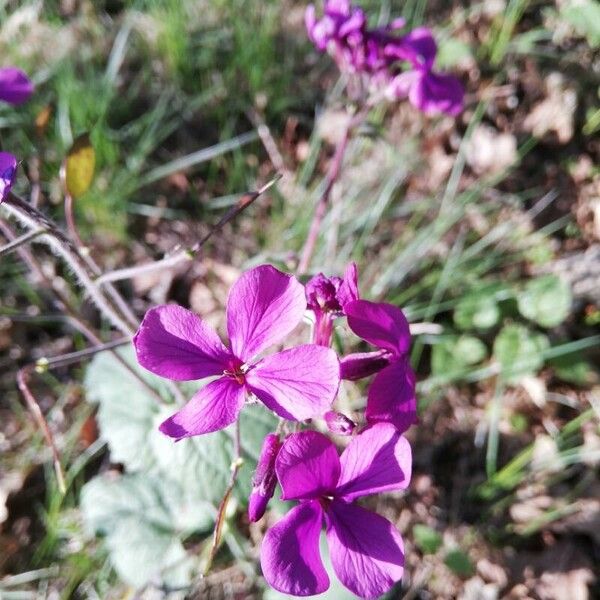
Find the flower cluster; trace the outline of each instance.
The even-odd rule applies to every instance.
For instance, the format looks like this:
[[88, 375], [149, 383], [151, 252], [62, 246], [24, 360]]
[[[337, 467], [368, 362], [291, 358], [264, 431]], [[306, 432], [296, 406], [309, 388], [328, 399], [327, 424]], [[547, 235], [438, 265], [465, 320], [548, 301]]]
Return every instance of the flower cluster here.
[[430, 30], [422, 27], [406, 32], [404, 19], [396, 19], [386, 26], [373, 29], [367, 28], [367, 19], [362, 9], [352, 6], [349, 0], [325, 0], [323, 17], [317, 18], [315, 6], [311, 5], [306, 9], [305, 20], [309, 37], [319, 51], [328, 51], [343, 72], [360, 77], [370, 92], [381, 93], [390, 100], [408, 98], [411, 103], [426, 114], [443, 113], [456, 116], [462, 109], [464, 92], [461, 83], [450, 75], [434, 72], [433, 67], [437, 51], [437, 45]]
[[[177, 381], [214, 378], [191, 398], [187, 404], [159, 426], [163, 433], [177, 440], [218, 430], [234, 423], [246, 402], [259, 401], [281, 418], [279, 428], [265, 438], [253, 481], [248, 511], [251, 522], [262, 518], [279, 482], [284, 500], [296, 500], [300, 503], [266, 533], [260, 556], [264, 577], [272, 587], [285, 593], [301, 596], [322, 593], [330, 584], [319, 553], [320, 530], [324, 522], [334, 571], [343, 584], [364, 599], [380, 596], [402, 578], [404, 557], [401, 535], [390, 521], [355, 504], [355, 499], [376, 493], [405, 489], [411, 478], [411, 448], [402, 434], [416, 419], [415, 378], [408, 361], [410, 330], [402, 311], [393, 305], [360, 300], [356, 265], [350, 264], [342, 278], [317, 274], [304, 286], [294, 277], [265, 264], [245, 272], [230, 290], [226, 311], [227, 346], [202, 318], [177, 305], [161, 305], [148, 311], [133, 340], [138, 362], [152, 373]], [[358, 379], [375, 375], [369, 389], [364, 417], [359, 425], [333, 407], [342, 379]], [[331, 347], [335, 319], [346, 318], [349, 328], [375, 350], [339, 357]], [[268, 348], [283, 341], [304, 317], [314, 323], [311, 342], [266, 355]], [[329, 438], [313, 427], [352, 438], [340, 457]]]
[[[13, 105], [18, 105], [27, 101], [34, 91], [34, 86], [23, 71], [14, 67], [8, 67], [4, 68], [0, 68], [0, 100]], [[0, 203], [4, 200], [10, 191], [14, 181], [18, 164], [17, 159], [11, 154], [7, 152], [0, 152]]]

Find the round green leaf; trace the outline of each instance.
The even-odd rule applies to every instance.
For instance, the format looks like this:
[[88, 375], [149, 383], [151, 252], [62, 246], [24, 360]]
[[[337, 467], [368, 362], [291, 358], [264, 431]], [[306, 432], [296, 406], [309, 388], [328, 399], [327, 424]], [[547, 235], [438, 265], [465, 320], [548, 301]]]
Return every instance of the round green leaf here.
[[572, 301], [570, 286], [560, 278], [554, 275], [548, 275], [529, 281], [517, 299], [519, 312], [526, 318], [544, 327], [548, 328], [557, 326], [565, 320], [569, 314]]

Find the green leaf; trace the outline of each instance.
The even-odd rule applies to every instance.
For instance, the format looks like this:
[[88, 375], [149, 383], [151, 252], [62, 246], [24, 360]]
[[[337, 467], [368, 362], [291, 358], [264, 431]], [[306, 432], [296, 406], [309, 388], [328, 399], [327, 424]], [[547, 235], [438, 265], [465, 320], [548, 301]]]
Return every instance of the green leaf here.
[[435, 554], [442, 544], [443, 540], [441, 534], [429, 527], [421, 524], [416, 524], [413, 528], [413, 536], [416, 544], [424, 554]]
[[94, 176], [96, 159], [94, 149], [91, 144], [89, 134], [85, 133], [77, 138], [74, 142], [68, 153], [64, 163], [64, 183], [67, 193], [75, 199], [85, 194], [91, 185]]
[[581, 353], [571, 353], [553, 359], [548, 362], [552, 366], [557, 377], [562, 380], [580, 386], [587, 386], [598, 382], [598, 373], [584, 357]]
[[461, 299], [457, 305], [454, 312], [454, 322], [460, 329], [467, 330], [477, 329], [482, 330], [488, 329], [497, 324], [500, 316], [500, 311], [495, 298], [489, 291], [482, 291], [468, 294]]
[[561, 8], [561, 16], [577, 30], [581, 35], [585, 36], [589, 44], [593, 48], [600, 47], [600, 5], [594, 0], [581, 1], [565, 3]]
[[535, 373], [543, 366], [544, 361], [542, 353], [549, 345], [547, 337], [541, 334], [534, 333], [524, 326], [519, 324], [508, 324], [502, 328], [494, 342], [493, 351], [494, 356], [501, 365], [504, 378], [509, 382], [516, 383], [522, 376]]
[[572, 300], [570, 286], [560, 278], [554, 275], [548, 275], [529, 281], [526, 285], [524, 290], [518, 296], [517, 301], [519, 312], [526, 318], [544, 327], [550, 328], [558, 325], [566, 319], [570, 311]]
[[179, 489], [163, 480], [142, 475], [128, 475], [112, 477], [108, 475], [94, 478], [83, 487], [81, 495], [81, 508], [84, 522], [91, 533], [105, 536], [113, 566], [123, 581], [139, 588], [153, 579], [172, 586], [183, 586], [189, 584], [191, 579], [192, 563], [179, 539], [177, 528], [178, 513], [181, 508]]
[[451, 550], [446, 556], [444, 562], [454, 573], [460, 577], [466, 578], [471, 576], [475, 571], [472, 563], [467, 554], [459, 550]]
[[[112, 460], [125, 466], [127, 474], [114, 481], [99, 476], [85, 486], [82, 498], [84, 517], [92, 530], [106, 535], [112, 563], [121, 577], [132, 585], [138, 586], [158, 577], [156, 568], [141, 562], [152, 558], [156, 564], [168, 567], [168, 560], [175, 558], [182, 563], [182, 537], [193, 532], [206, 532], [212, 528], [218, 506], [229, 483], [233, 453], [233, 427], [226, 430], [182, 440], [176, 443], [158, 430], [158, 425], [176, 410], [176, 406], [164, 404], [109, 352], [96, 355], [87, 370], [84, 382], [87, 400], [98, 405], [98, 420], [101, 436], [108, 444]], [[240, 505], [246, 505], [250, 490], [251, 480], [264, 436], [277, 428], [277, 419], [261, 405], [245, 406], [240, 419], [241, 439], [244, 461], [235, 490], [235, 497]], [[144, 371], [137, 365], [131, 348], [119, 350], [120, 357], [162, 398], [172, 400], [167, 382]], [[185, 394], [191, 396], [198, 387], [198, 383], [186, 386]], [[128, 546], [127, 528], [135, 544]], [[165, 556], [162, 564], [154, 558]]]
[[484, 343], [476, 337], [468, 335], [462, 335], [460, 336], [445, 336], [437, 343], [432, 348], [432, 357], [431, 361], [432, 371], [433, 375], [442, 375], [451, 373], [464, 371], [468, 367], [479, 363], [485, 359], [487, 355], [487, 349]]

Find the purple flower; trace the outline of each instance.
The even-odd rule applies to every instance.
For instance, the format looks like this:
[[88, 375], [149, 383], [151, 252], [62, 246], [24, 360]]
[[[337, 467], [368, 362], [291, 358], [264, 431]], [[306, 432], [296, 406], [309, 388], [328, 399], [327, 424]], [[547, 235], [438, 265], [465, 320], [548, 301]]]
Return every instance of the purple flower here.
[[305, 288], [307, 301], [307, 308], [315, 314], [315, 324], [313, 340], [316, 345], [330, 346], [334, 319], [344, 314], [344, 306], [350, 302], [359, 298], [357, 279], [357, 269], [356, 264], [352, 262], [347, 267], [343, 278], [337, 277], [326, 277], [323, 273], [319, 273], [308, 281]]
[[324, 8], [324, 13], [322, 19], [317, 19], [314, 5], [308, 5], [305, 14], [305, 23], [309, 37], [319, 51], [324, 51], [328, 50], [342, 69], [358, 69], [355, 53], [359, 52], [363, 43], [364, 31], [366, 24], [366, 17], [363, 11], [359, 8], [352, 7], [349, 0], [326, 0]]
[[24, 72], [17, 68], [13, 67], [0, 68], [0, 100], [15, 105], [21, 104], [28, 100], [34, 90], [33, 84]]
[[298, 596], [319, 594], [328, 589], [330, 583], [319, 553], [319, 536], [324, 519], [332, 566], [339, 580], [354, 593], [364, 598], [376, 598], [390, 589], [403, 575], [404, 560], [403, 541], [397, 529], [386, 519], [357, 505], [354, 501], [363, 496], [407, 488], [411, 473], [411, 449], [406, 439], [389, 424], [377, 424], [352, 440], [340, 457], [331, 441], [319, 432], [307, 431], [293, 434], [285, 442], [276, 460], [276, 472], [283, 491], [282, 500], [299, 500], [299, 504], [266, 533], [261, 550], [261, 565], [265, 579], [275, 590]]
[[404, 36], [390, 41], [385, 46], [384, 54], [390, 58], [409, 62], [413, 70], [404, 71], [392, 78], [387, 87], [386, 94], [390, 99], [399, 99], [407, 97], [414, 106], [426, 114], [434, 114], [442, 112], [454, 116], [460, 113], [463, 107], [464, 91], [460, 82], [451, 75], [435, 73], [433, 67], [437, 51], [437, 45], [430, 30], [426, 28], [417, 28]]
[[342, 361], [341, 372], [344, 379], [355, 379], [361, 371], [370, 374], [380, 365], [385, 365], [377, 374], [369, 388], [365, 416], [368, 423], [390, 422], [402, 433], [417, 421], [416, 409], [415, 376], [409, 364], [410, 332], [408, 323], [403, 313], [398, 307], [384, 303], [375, 303], [364, 300], [357, 300], [345, 305], [349, 328], [358, 336], [381, 350], [375, 353], [351, 355]]
[[12, 154], [5, 152], [0, 152], [0, 203], [5, 199], [10, 191], [14, 181], [18, 164], [17, 160]]
[[168, 436], [179, 439], [222, 429], [235, 421], [250, 392], [281, 417], [294, 420], [305, 420], [322, 414], [330, 408], [339, 387], [339, 363], [334, 350], [316, 345], [303, 345], [256, 360], [258, 354], [280, 341], [299, 323], [306, 308], [303, 286], [291, 275], [287, 275], [268, 265], [262, 265], [244, 273], [231, 289], [227, 303], [227, 329], [230, 340], [230, 348], [224, 345], [216, 332], [199, 317], [190, 311], [175, 305], [159, 306], [148, 311], [134, 339], [138, 362], [148, 370], [160, 376], [180, 381], [219, 376], [199, 390], [183, 408], [161, 424], [160, 430]]
[[269, 501], [273, 496], [277, 482], [275, 470], [275, 462], [282, 445], [280, 440], [279, 435], [273, 433], [267, 435], [264, 439], [256, 470], [253, 477], [252, 482], [253, 487], [249, 499], [248, 514], [250, 522], [255, 522], [261, 519], [265, 512]]

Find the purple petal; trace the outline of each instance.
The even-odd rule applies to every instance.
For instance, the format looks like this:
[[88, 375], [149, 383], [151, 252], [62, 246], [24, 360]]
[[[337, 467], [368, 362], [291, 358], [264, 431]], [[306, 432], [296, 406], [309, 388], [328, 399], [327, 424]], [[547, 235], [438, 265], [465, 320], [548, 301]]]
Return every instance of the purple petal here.
[[462, 85], [455, 77], [445, 74], [439, 74], [429, 71], [423, 73], [409, 92], [409, 101], [416, 107], [427, 114], [445, 113], [454, 116], [458, 114], [462, 111], [463, 105], [464, 91]]
[[269, 501], [273, 495], [277, 484], [277, 479], [275, 469], [275, 462], [282, 445], [278, 434], [270, 433], [264, 438], [259, 458], [255, 472], [252, 479], [252, 490], [249, 499], [248, 514], [250, 522], [255, 522], [261, 519], [265, 512]]
[[262, 265], [244, 273], [231, 289], [227, 303], [227, 327], [233, 353], [244, 362], [268, 347], [278, 342], [294, 329], [301, 319], [306, 307], [304, 288], [293, 276], [282, 273], [270, 265]]
[[352, 301], [359, 299], [358, 282], [358, 276], [356, 263], [350, 262], [346, 268], [342, 282], [337, 293], [337, 298], [341, 307], [344, 308], [345, 305]]
[[390, 100], [394, 101], [406, 98], [410, 93], [414, 86], [418, 84], [422, 76], [421, 71], [410, 70], [401, 73], [396, 76], [390, 81], [385, 90], [386, 97]]
[[322, 434], [314, 431], [303, 431], [289, 436], [285, 441], [276, 461], [276, 473], [283, 491], [282, 500], [316, 498], [323, 495], [331, 495], [337, 484], [340, 473], [340, 462], [336, 448], [330, 440]]
[[0, 202], [2, 202], [7, 196], [10, 191], [14, 181], [18, 164], [17, 160], [12, 154], [5, 152], [0, 152]]
[[194, 313], [177, 305], [162, 305], [149, 310], [146, 314], [133, 340], [139, 364], [150, 371], [160, 376], [179, 381], [194, 380], [220, 374], [229, 367], [234, 358], [218, 337], [217, 333], [198, 316]]
[[437, 52], [437, 45], [433, 36], [430, 30], [423, 27], [415, 29], [404, 36], [389, 42], [386, 46], [384, 51], [387, 56], [401, 60], [408, 61], [416, 68], [431, 69]]
[[321, 559], [319, 549], [319, 539], [322, 522], [322, 510], [317, 502], [303, 502], [291, 511], [273, 527], [268, 530], [263, 541], [261, 551], [261, 565], [264, 577], [270, 586], [280, 592], [297, 596], [308, 596], [322, 593], [328, 589], [330, 584], [328, 576]]
[[337, 393], [340, 381], [339, 372], [339, 362], [334, 351], [329, 348], [310, 344], [296, 347], [265, 357], [246, 373], [246, 381], [250, 390], [270, 409], [283, 418], [294, 420], [304, 420], [318, 416], [329, 410]]
[[211, 382], [197, 392], [185, 406], [161, 424], [159, 428], [161, 432], [170, 437], [178, 439], [212, 432], [223, 429], [235, 421], [244, 404], [246, 392], [244, 387], [230, 378], [222, 377]]
[[348, 325], [356, 335], [377, 347], [387, 350], [396, 356], [405, 355], [410, 347], [410, 334], [408, 322], [402, 311], [394, 305], [383, 303], [376, 303], [364, 300], [357, 300], [346, 305], [345, 312], [348, 317]]
[[406, 431], [409, 427], [417, 422], [417, 407], [415, 389], [415, 375], [408, 363], [408, 359], [402, 359], [387, 367], [378, 373], [369, 388], [365, 415], [368, 423], [385, 422], [391, 423], [401, 432]]
[[379, 423], [365, 430], [351, 441], [340, 457], [341, 473], [335, 496], [350, 501], [362, 496], [407, 488], [410, 481], [412, 461], [412, 455], [409, 443], [391, 424]]
[[355, 594], [366, 599], [377, 598], [392, 588], [394, 584], [402, 579], [404, 568], [404, 551], [402, 537], [393, 524], [379, 515], [353, 504], [348, 504], [335, 499], [326, 511], [327, 537], [333, 569], [340, 581]]
[[8, 103], [16, 105], [25, 102], [32, 94], [34, 90], [33, 84], [24, 72], [17, 68], [13, 67], [0, 68], [0, 99]]
[[370, 376], [378, 372], [390, 364], [389, 352], [382, 350], [363, 353], [353, 353], [344, 357], [340, 361], [340, 369], [341, 379], [346, 380], [356, 380]]

